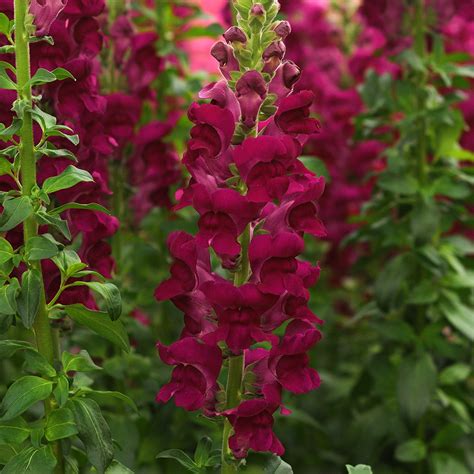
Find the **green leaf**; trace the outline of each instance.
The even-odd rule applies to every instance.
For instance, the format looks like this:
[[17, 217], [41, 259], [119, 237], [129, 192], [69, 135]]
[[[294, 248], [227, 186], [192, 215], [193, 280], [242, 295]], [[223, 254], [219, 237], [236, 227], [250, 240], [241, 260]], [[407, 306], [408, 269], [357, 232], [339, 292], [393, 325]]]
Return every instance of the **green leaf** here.
[[433, 467], [432, 474], [471, 474], [471, 471], [461, 462], [450, 454], [442, 452], [435, 452], [430, 455], [430, 462]]
[[105, 420], [97, 403], [93, 400], [76, 398], [71, 401], [70, 405], [75, 418], [80, 438], [84, 445], [86, 450], [88, 459], [100, 474], [104, 473], [106, 468], [112, 463], [114, 453], [110, 429]]
[[93, 311], [79, 304], [75, 304], [73, 305], [64, 306], [64, 311], [77, 323], [87, 327], [124, 350], [128, 352], [130, 348], [127, 334], [123, 326], [120, 321], [111, 321], [106, 312]]
[[[22, 126], [22, 120], [18, 119], [19, 118], [14, 118], [10, 126], [6, 128], [5, 128], [3, 124], [0, 124], [0, 140], [5, 141], [3, 142], [9, 141], [12, 137], [13, 135], [17, 135], [20, 130]], [[3, 153], [6, 154], [6, 150], [2, 150]]]
[[55, 68], [52, 72], [58, 81], [59, 80], [70, 79], [75, 80], [74, 76], [67, 70], [63, 68]]
[[47, 398], [51, 394], [52, 390], [53, 382], [39, 377], [29, 375], [20, 378], [13, 383], [8, 389], [4, 397], [0, 406], [1, 419], [6, 421], [14, 419], [36, 403]]
[[68, 352], [63, 352], [62, 357], [62, 361], [64, 372], [75, 371], [84, 372], [98, 370], [102, 370], [102, 368], [96, 365], [93, 361], [89, 354], [86, 350], [82, 350], [77, 354], [72, 354]]
[[426, 447], [422, 440], [418, 439], [411, 439], [397, 446], [395, 453], [395, 457], [398, 461], [409, 463], [422, 461], [426, 457], [427, 451]]
[[6, 175], [10, 175], [12, 171], [12, 165], [10, 161], [6, 158], [4, 156], [0, 156], [0, 174], [1, 176]]
[[460, 363], [456, 363], [446, 368], [441, 372], [439, 376], [439, 380], [440, 384], [445, 385], [451, 385], [460, 383], [467, 379], [471, 372], [471, 368], [468, 364]]
[[87, 396], [93, 399], [101, 405], [106, 405], [113, 401], [113, 402], [118, 401], [122, 402], [131, 407], [134, 411], [138, 413], [138, 409], [135, 403], [131, 398], [124, 394], [120, 392], [116, 391], [111, 391], [95, 390], [87, 391], [86, 389]]
[[49, 363], [42, 354], [34, 350], [30, 350], [25, 353], [25, 359], [24, 368], [32, 372], [48, 377], [52, 377], [56, 376], [56, 370]]
[[425, 353], [405, 358], [400, 367], [397, 388], [398, 399], [401, 411], [409, 418], [413, 420], [420, 419], [427, 409], [430, 403], [436, 387], [437, 371], [430, 355]]
[[28, 438], [30, 434], [30, 430], [27, 424], [23, 418], [19, 417], [9, 421], [0, 421], [0, 444], [20, 444]]
[[4, 64], [0, 64], [0, 89], [12, 90], [16, 90], [17, 86], [15, 82], [10, 78], [6, 70], [5, 64], [6, 63], [2, 62]]
[[9, 261], [15, 254], [14, 250], [10, 243], [5, 239], [2, 237], [0, 237], [0, 265], [1, 265]]
[[293, 474], [293, 470], [291, 466], [279, 457], [277, 456], [273, 456], [265, 466], [264, 474]]
[[0, 340], [0, 359], [4, 359], [10, 357], [20, 350], [30, 350], [37, 351], [30, 343], [24, 341], [10, 340]]
[[37, 236], [31, 237], [26, 243], [25, 248], [26, 258], [30, 261], [34, 261], [51, 258], [59, 253], [58, 242], [49, 234], [44, 234]]
[[59, 190], [68, 189], [81, 182], [92, 182], [94, 181], [92, 177], [88, 171], [82, 170], [77, 168], [70, 164], [60, 175], [53, 177], [47, 178], [44, 182], [42, 187], [43, 191], [49, 194], [59, 191]]
[[23, 196], [19, 197], [6, 199], [3, 204], [4, 210], [0, 218], [0, 231], [3, 232], [11, 230], [24, 221], [33, 214], [33, 209], [30, 198], [27, 196]]
[[49, 442], [70, 437], [78, 434], [78, 430], [73, 412], [67, 408], [61, 408], [54, 410], [48, 415], [45, 432], [46, 438]]
[[301, 156], [299, 159], [307, 169], [308, 168], [312, 172], [318, 176], [324, 177], [326, 182], [329, 183], [331, 182], [331, 177], [328, 169], [325, 163], [322, 159], [312, 156]]
[[8, 17], [4, 13], [0, 13], [0, 33], [4, 35], [9, 34], [10, 30], [10, 21]]
[[77, 282], [73, 285], [81, 286], [85, 286], [89, 287], [93, 291], [101, 296], [104, 300], [106, 310], [110, 317], [113, 321], [117, 320], [120, 316], [122, 311], [122, 304], [120, 292], [118, 288], [114, 284], [110, 283], [94, 282]]
[[106, 474], [134, 474], [134, 472], [128, 468], [118, 461], [114, 460], [111, 464], [106, 470]]
[[348, 474], [373, 474], [373, 472], [370, 466], [360, 464], [355, 466], [347, 465], [346, 466], [346, 467]]
[[201, 467], [205, 466], [210, 454], [212, 447], [212, 439], [206, 436], [200, 439], [197, 445], [194, 455], [194, 460], [197, 466]]
[[405, 195], [412, 195], [416, 193], [418, 189], [418, 183], [415, 178], [409, 175], [398, 175], [388, 172], [384, 172], [386, 173], [381, 174], [377, 182], [378, 186], [383, 189], [392, 192], [396, 194]]
[[474, 340], [474, 311], [463, 304], [460, 300], [458, 295], [452, 292], [445, 291], [439, 307], [442, 313], [453, 326], [473, 342]]
[[60, 408], [64, 406], [68, 400], [69, 394], [69, 381], [67, 375], [60, 375], [57, 380], [57, 384], [53, 391], [54, 398], [55, 398]]
[[23, 272], [22, 279], [21, 290], [17, 300], [17, 309], [23, 324], [27, 328], [31, 328], [39, 311], [42, 295], [42, 283], [41, 274], [38, 269], [31, 269]]
[[155, 457], [158, 459], [166, 458], [169, 459], [173, 459], [180, 463], [183, 466], [192, 472], [198, 472], [199, 469], [192, 459], [184, 452], [178, 449], [169, 449], [171, 450], [166, 450], [160, 453]]
[[82, 262], [78, 254], [73, 250], [69, 249], [65, 249], [56, 256], [52, 258], [53, 261], [65, 277], [67, 279], [76, 274], [77, 272], [82, 270], [88, 266]]
[[84, 204], [72, 202], [73, 203], [68, 203], [51, 210], [49, 214], [58, 215], [66, 210], [73, 209], [78, 209], [96, 211], [104, 213], [111, 216], [111, 212], [106, 208], [98, 204], [94, 203]]
[[25, 449], [16, 455], [7, 463], [2, 471], [2, 474], [53, 474], [56, 463], [56, 459], [52, 451], [51, 446], [43, 446], [45, 447], [38, 448], [30, 447]]
[[416, 204], [410, 216], [410, 221], [411, 231], [416, 241], [422, 243], [431, 241], [433, 235], [435, 235], [439, 225], [439, 213], [436, 204], [430, 200], [419, 200]]
[[15, 315], [17, 312], [17, 304], [16, 300], [19, 292], [19, 285], [17, 280], [12, 280], [10, 284], [0, 287], [0, 314], [9, 315]]
[[428, 280], [424, 280], [419, 284], [412, 289], [411, 288], [407, 299], [407, 303], [417, 305], [425, 305], [430, 304], [434, 302], [438, 299], [439, 292], [436, 286], [433, 282]]
[[69, 240], [71, 239], [71, 235], [67, 221], [60, 218], [55, 215], [50, 214], [42, 210], [38, 210], [36, 213], [37, 218], [39, 223], [45, 225], [52, 227], [60, 232], [65, 238]]

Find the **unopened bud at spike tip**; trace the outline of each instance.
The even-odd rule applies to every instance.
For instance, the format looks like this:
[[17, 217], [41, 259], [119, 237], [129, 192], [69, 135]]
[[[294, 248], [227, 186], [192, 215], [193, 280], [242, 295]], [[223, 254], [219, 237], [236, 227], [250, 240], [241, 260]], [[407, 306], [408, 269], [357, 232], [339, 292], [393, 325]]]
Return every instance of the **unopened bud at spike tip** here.
[[247, 42], [247, 38], [243, 30], [238, 27], [234, 26], [231, 26], [223, 35], [223, 36], [227, 43], [236, 42], [245, 43]]
[[278, 24], [274, 29], [274, 31], [280, 38], [284, 40], [291, 32], [291, 26], [289, 22], [287, 21], [282, 21], [278, 23]]

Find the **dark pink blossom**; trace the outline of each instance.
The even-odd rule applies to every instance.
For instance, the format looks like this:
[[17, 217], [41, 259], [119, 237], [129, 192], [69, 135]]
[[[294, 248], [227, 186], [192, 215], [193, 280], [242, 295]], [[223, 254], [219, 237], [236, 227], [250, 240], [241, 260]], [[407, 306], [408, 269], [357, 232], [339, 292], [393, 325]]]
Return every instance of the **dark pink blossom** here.
[[237, 458], [244, 458], [250, 448], [256, 451], [272, 452], [277, 455], [282, 455], [284, 452], [284, 447], [274, 433], [272, 428], [274, 423], [273, 414], [277, 407], [273, 406], [263, 399], [255, 399], [242, 402], [237, 408], [227, 411], [226, 415], [233, 427], [234, 433], [229, 440], [229, 445], [234, 454]]
[[31, 0], [29, 7], [29, 12], [33, 15], [36, 28], [35, 34], [38, 36], [43, 36], [47, 35], [52, 24], [59, 14], [66, 6], [67, 0]]
[[171, 380], [161, 388], [156, 398], [160, 403], [165, 403], [173, 397], [176, 405], [191, 411], [197, 410], [201, 408], [212, 399], [222, 362], [221, 352], [217, 347], [203, 344], [193, 338], [188, 337], [180, 340], [167, 347], [159, 343], [157, 345], [161, 360], [167, 364], [175, 366], [172, 373]]
[[241, 119], [245, 126], [251, 128], [255, 126], [257, 116], [261, 106], [267, 94], [267, 87], [265, 81], [260, 73], [256, 71], [246, 71], [236, 83], [236, 96], [240, 105], [241, 113]]

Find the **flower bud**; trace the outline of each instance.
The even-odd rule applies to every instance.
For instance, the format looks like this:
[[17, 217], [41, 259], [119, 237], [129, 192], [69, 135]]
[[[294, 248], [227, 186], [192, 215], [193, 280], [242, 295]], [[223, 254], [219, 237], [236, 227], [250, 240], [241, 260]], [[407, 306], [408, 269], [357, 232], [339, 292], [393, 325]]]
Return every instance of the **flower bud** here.
[[270, 44], [265, 50], [262, 56], [265, 62], [265, 65], [262, 71], [271, 74], [275, 71], [280, 64], [286, 52], [286, 48], [285, 44], [281, 41], [277, 41]]
[[287, 21], [282, 21], [278, 23], [278, 24], [274, 29], [274, 31], [280, 38], [284, 40], [291, 32], [291, 26], [289, 22]]
[[257, 16], [262, 16], [266, 13], [265, 12], [263, 5], [259, 3], [255, 3], [257, 4], [253, 5], [250, 11], [252, 15]]
[[246, 43], [247, 42], [247, 38], [243, 30], [238, 27], [234, 26], [231, 26], [223, 35], [223, 36], [227, 43], [238, 42], [242, 43]]
[[286, 97], [291, 91], [295, 83], [297, 82], [301, 75], [301, 70], [294, 62], [290, 61], [285, 61], [276, 69], [275, 75], [270, 84], [269, 89], [270, 93], [276, 94], [279, 98]]
[[245, 126], [251, 128], [255, 126], [258, 113], [267, 93], [267, 89], [265, 81], [260, 73], [254, 70], [248, 71], [237, 81], [236, 88], [236, 96], [239, 102], [241, 109], [241, 119]]
[[211, 50], [211, 54], [219, 63], [220, 70], [224, 77], [228, 79], [230, 78], [230, 72], [232, 71], [239, 70], [239, 66], [238, 62], [234, 56], [232, 47], [221, 41], [213, 46]]

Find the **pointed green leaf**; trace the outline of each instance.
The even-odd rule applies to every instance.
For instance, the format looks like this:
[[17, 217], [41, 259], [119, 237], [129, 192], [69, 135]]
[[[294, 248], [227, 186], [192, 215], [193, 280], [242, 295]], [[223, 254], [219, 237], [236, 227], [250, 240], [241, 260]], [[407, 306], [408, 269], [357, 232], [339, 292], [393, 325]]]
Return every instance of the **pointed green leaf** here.
[[430, 355], [426, 353], [412, 356], [405, 359], [400, 366], [399, 375], [397, 386], [398, 398], [401, 411], [411, 419], [416, 420], [420, 419], [427, 409], [431, 401], [436, 385], [437, 373], [436, 368]]
[[122, 304], [120, 292], [118, 288], [114, 284], [110, 283], [96, 282], [77, 282], [73, 285], [80, 286], [86, 286], [90, 288], [95, 293], [101, 296], [104, 300], [105, 308], [111, 319], [115, 321], [120, 317], [122, 310]]
[[25, 249], [26, 256], [27, 260], [31, 261], [35, 261], [39, 260], [52, 258], [53, 256], [57, 255], [59, 251], [58, 244], [52, 236], [48, 234], [44, 234], [46, 235], [41, 235], [32, 237], [26, 242]]
[[42, 187], [43, 191], [49, 194], [61, 190], [70, 188], [77, 184], [81, 182], [92, 182], [94, 181], [92, 177], [88, 171], [79, 169], [72, 165], [69, 165], [60, 175], [53, 177], [47, 178], [44, 182]]
[[55, 398], [60, 408], [64, 406], [68, 400], [69, 394], [69, 381], [67, 375], [60, 375], [57, 380], [57, 384], [53, 391], [54, 398]]
[[56, 216], [48, 213], [42, 210], [40, 210], [35, 213], [40, 224], [47, 225], [59, 231], [65, 238], [69, 240], [71, 239], [71, 235], [67, 221]]
[[15, 354], [18, 350], [31, 350], [36, 351], [36, 349], [29, 343], [25, 341], [9, 340], [0, 340], [0, 359], [8, 358]]
[[31, 447], [25, 449], [10, 459], [3, 469], [1, 474], [53, 474], [56, 463], [56, 459], [53, 454], [51, 446], [45, 446], [39, 449]]
[[158, 454], [156, 457], [158, 459], [162, 458], [173, 459], [180, 463], [183, 466], [192, 472], [196, 472], [200, 470], [194, 462], [186, 453], [181, 450], [177, 449], [169, 449], [171, 450], [166, 450]]
[[67, 203], [63, 205], [51, 210], [50, 213], [57, 215], [67, 210], [72, 209], [76, 209], [89, 210], [101, 212], [111, 216], [111, 212], [106, 208], [101, 205], [94, 203], [85, 204], [77, 203], [71, 202], [73, 203]]
[[17, 309], [23, 324], [27, 328], [31, 328], [38, 313], [40, 308], [42, 293], [42, 282], [40, 270], [36, 269], [30, 269], [23, 273], [22, 278], [21, 290], [17, 300]]
[[346, 466], [346, 467], [348, 474], [373, 474], [372, 470], [370, 466], [360, 464], [355, 466], [347, 465]]
[[15, 381], [8, 389], [1, 403], [0, 407], [1, 419], [7, 421], [17, 417], [37, 402], [45, 399], [51, 394], [53, 382], [44, 379], [40, 377], [32, 376], [24, 376]]
[[0, 265], [1, 265], [9, 261], [15, 254], [14, 250], [10, 243], [5, 239], [1, 237], [0, 238]]
[[105, 470], [112, 462], [114, 453], [112, 439], [110, 429], [101, 412], [100, 408], [95, 401], [89, 399], [77, 398], [71, 401], [70, 406], [73, 411], [80, 438], [84, 445], [86, 450], [88, 459], [97, 470], [99, 474], [103, 474]]
[[443, 294], [444, 296], [440, 304], [440, 309], [442, 313], [453, 326], [473, 342], [474, 340], [474, 311], [473, 311], [461, 302], [459, 297], [456, 293], [445, 291]]
[[68, 352], [63, 352], [62, 357], [62, 361], [64, 372], [74, 371], [83, 372], [98, 370], [102, 370], [102, 368], [96, 365], [93, 361], [89, 354], [86, 350], [81, 350], [79, 354], [72, 354]]
[[0, 218], [0, 231], [4, 232], [12, 229], [27, 219], [33, 213], [33, 209], [30, 198], [26, 196], [22, 196], [20, 197], [6, 199], [3, 204], [4, 210]]
[[395, 458], [401, 462], [412, 463], [421, 461], [425, 458], [427, 453], [427, 449], [425, 445], [422, 440], [418, 439], [411, 439], [397, 446], [395, 453]]
[[0, 421], [0, 444], [6, 444], [21, 443], [27, 439], [30, 434], [30, 430], [27, 424], [23, 418], [19, 417], [9, 421]]
[[90, 310], [82, 305], [78, 304], [64, 306], [64, 311], [77, 323], [87, 327], [101, 336], [120, 347], [127, 352], [129, 351], [129, 345], [128, 336], [121, 322], [119, 321], [111, 321], [106, 312], [103, 312]]
[[61, 408], [54, 410], [48, 415], [45, 432], [46, 439], [49, 441], [53, 441], [70, 437], [78, 434], [78, 430], [73, 412], [67, 408]]
[[52, 377], [56, 376], [56, 370], [52, 366], [45, 358], [42, 354], [34, 350], [30, 350], [25, 353], [24, 370], [35, 373], [44, 376], [48, 377]]

